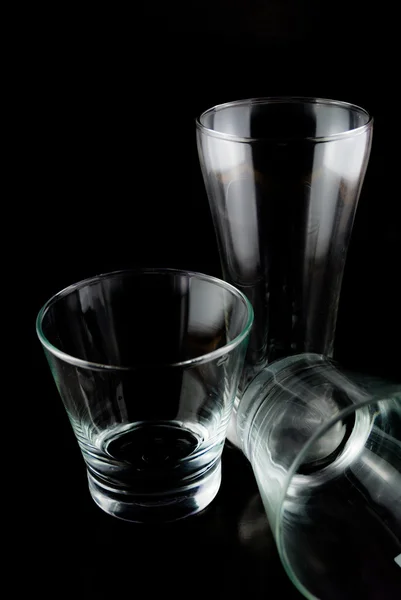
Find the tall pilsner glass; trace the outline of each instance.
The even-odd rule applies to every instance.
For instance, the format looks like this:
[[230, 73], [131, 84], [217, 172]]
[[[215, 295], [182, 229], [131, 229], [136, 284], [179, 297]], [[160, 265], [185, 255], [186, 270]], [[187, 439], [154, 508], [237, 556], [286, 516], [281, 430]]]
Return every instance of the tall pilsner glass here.
[[323, 99], [290, 97], [250, 99], [217, 106], [204, 112], [197, 121], [198, 152], [217, 237], [224, 278], [245, 293], [253, 305], [255, 316], [246, 362], [243, 383], [268, 362], [286, 356], [304, 352], [314, 352], [332, 356], [338, 305], [344, 266], [358, 200], [369, 157], [372, 135], [372, 118], [364, 109], [344, 102]]
[[235, 422], [241, 391], [257, 372], [273, 360], [304, 352], [314, 352], [332, 357], [338, 306], [346, 255], [358, 200], [369, 158], [373, 124], [372, 118], [364, 109], [344, 102], [323, 99], [286, 97], [250, 99], [219, 105], [204, 112], [197, 121], [198, 152], [216, 233], [224, 278], [246, 294], [253, 306], [255, 318], [244, 369], [227, 436], [232, 443], [238, 445]]

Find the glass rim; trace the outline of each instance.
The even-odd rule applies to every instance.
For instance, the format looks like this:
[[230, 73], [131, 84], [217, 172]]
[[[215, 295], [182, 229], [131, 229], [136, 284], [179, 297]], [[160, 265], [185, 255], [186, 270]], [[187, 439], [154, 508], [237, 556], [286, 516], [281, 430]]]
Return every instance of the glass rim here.
[[[288, 557], [282, 540], [284, 502], [293, 479], [297, 474], [298, 469], [311, 446], [320, 438], [324, 435], [339, 421], [350, 416], [360, 410], [379, 403], [380, 402], [392, 402], [397, 400], [401, 403], [401, 391], [395, 390], [389, 384], [388, 393], [384, 392], [382, 397], [374, 395], [348, 406], [335, 415], [319, 428], [304, 445], [292, 463], [290, 468], [286, 476], [278, 507], [274, 533], [277, 544], [278, 551], [282, 564], [290, 579], [300, 592], [309, 600], [319, 600], [304, 585], [293, 570], [291, 561]], [[335, 364], [337, 361], [330, 361]]]
[[151, 367], [147, 364], [127, 366], [97, 363], [78, 358], [67, 353], [54, 346], [47, 338], [43, 331], [42, 325], [46, 314], [50, 307], [73, 292], [86, 286], [102, 280], [127, 275], [135, 276], [144, 275], [183, 275], [203, 280], [226, 290], [242, 302], [247, 311], [247, 318], [246, 323], [239, 334], [223, 346], [215, 350], [187, 360], [170, 363], [159, 363], [159, 368], [190, 367], [209, 362], [230, 352], [242, 342], [248, 335], [253, 324], [254, 314], [253, 308], [247, 297], [235, 287], [219, 278], [194, 271], [171, 268], [135, 268], [131, 269], [123, 269], [100, 274], [83, 279], [64, 288], [49, 298], [39, 311], [36, 320], [36, 332], [43, 347], [56, 357], [75, 366], [92, 370], [102, 371], [131, 372]]
[[[196, 118], [196, 126], [199, 131], [206, 135], [228, 141], [240, 143], [269, 142], [277, 142], [306, 141], [318, 143], [334, 141], [341, 139], [355, 136], [365, 132], [372, 126], [373, 118], [367, 110], [355, 104], [337, 100], [316, 97], [302, 96], [272, 96], [270, 97], [256, 97], [219, 104], [209, 108]], [[334, 134], [321, 136], [287, 137], [289, 136], [277, 137], [278, 136], [266, 137], [238, 136], [234, 134], [227, 134], [207, 127], [202, 123], [202, 119], [211, 112], [215, 111], [243, 105], [272, 104], [286, 104], [322, 104], [340, 107], [364, 114], [367, 119], [366, 123], [358, 127]]]

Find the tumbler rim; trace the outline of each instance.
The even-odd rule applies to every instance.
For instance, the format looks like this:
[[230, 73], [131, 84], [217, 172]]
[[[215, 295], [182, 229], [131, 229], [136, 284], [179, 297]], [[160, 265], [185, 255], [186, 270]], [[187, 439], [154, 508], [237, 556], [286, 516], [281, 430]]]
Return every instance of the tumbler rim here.
[[146, 368], [154, 365], [132, 365], [126, 366], [98, 363], [78, 358], [67, 353], [54, 346], [47, 338], [43, 331], [42, 324], [48, 309], [58, 301], [77, 290], [100, 280], [127, 275], [135, 276], [142, 275], [183, 275], [207, 281], [227, 290], [244, 304], [247, 311], [247, 321], [239, 334], [223, 346], [215, 350], [187, 360], [170, 363], [160, 363], [159, 366], [171, 368], [178, 367], [190, 367], [209, 362], [227, 354], [240, 344], [248, 335], [253, 324], [254, 314], [253, 308], [247, 297], [235, 287], [219, 278], [194, 271], [172, 268], [135, 268], [131, 269], [124, 269], [103, 273], [83, 279], [62, 289], [51, 297], [40, 309], [36, 319], [36, 332], [43, 347], [53, 355], [67, 363], [83, 368], [100, 371], [107, 371], [130, 372]]
[[[196, 118], [196, 126], [199, 131], [206, 135], [228, 141], [243, 143], [268, 142], [286, 142], [305, 141], [318, 143], [334, 141], [359, 135], [365, 132], [372, 126], [373, 118], [367, 110], [362, 107], [355, 104], [339, 100], [305, 96], [269, 96], [265, 97], [255, 97], [223, 103], [209, 108]], [[324, 136], [286, 137], [287, 136], [279, 137], [275, 136], [267, 137], [237, 136], [238, 135], [224, 133], [207, 127], [202, 123], [202, 119], [211, 112], [241, 105], [274, 104], [322, 104], [331, 105], [344, 108], [350, 111], [360, 112], [366, 116], [367, 120], [364, 125], [338, 133]]]

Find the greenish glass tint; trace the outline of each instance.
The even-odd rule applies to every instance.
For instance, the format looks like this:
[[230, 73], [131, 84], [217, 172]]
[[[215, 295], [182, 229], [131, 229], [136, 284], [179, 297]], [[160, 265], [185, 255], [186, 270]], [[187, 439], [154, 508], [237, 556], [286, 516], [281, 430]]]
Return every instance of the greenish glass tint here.
[[397, 600], [401, 597], [401, 569], [398, 561], [401, 553], [401, 385], [382, 381], [365, 375], [347, 373], [323, 355], [305, 354], [275, 361], [259, 373], [248, 386], [238, 407], [237, 421], [238, 437], [245, 454], [252, 464], [265, 509], [283, 565], [294, 584], [310, 600], [352, 600], [359, 598]]

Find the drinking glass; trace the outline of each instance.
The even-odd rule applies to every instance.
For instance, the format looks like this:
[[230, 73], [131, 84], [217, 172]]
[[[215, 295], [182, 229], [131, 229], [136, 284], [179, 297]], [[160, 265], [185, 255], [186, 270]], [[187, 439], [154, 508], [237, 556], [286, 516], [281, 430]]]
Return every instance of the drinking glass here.
[[171, 269], [142, 269], [121, 271], [96, 276], [68, 287], [51, 298], [40, 311], [37, 320], [37, 331], [86, 464], [90, 492], [95, 502], [107, 513], [127, 520], [156, 522], [179, 519], [204, 509], [212, 500], [219, 489], [221, 477], [221, 454], [253, 319], [252, 307], [244, 295], [227, 283], [206, 275]]
[[204, 112], [197, 121], [197, 138], [199, 158], [217, 238], [224, 279], [242, 291], [252, 303], [255, 314], [255, 323], [251, 334], [244, 374], [244, 384], [261, 368], [273, 360], [302, 352], [314, 352], [332, 356], [339, 297], [346, 255], [356, 209], [370, 154], [373, 122], [366, 110], [348, 103], [320, 98], [273, 97], [242, 100], [216, 106]]
[[398, 600], [401, 596], [401, 385], [385, 383], [375, 378], [347, 373], [329, 359], [317, 354], [302, 354], [278, 360], [261, 371], [246, 388], [238, 408], [237, 420], [238, 434], [242, 449], [252, 465], [266, 512], [282, 563], [292, 581], [306, 598], [317, 600], [352, 600], [359, 598], [370, 600]]

